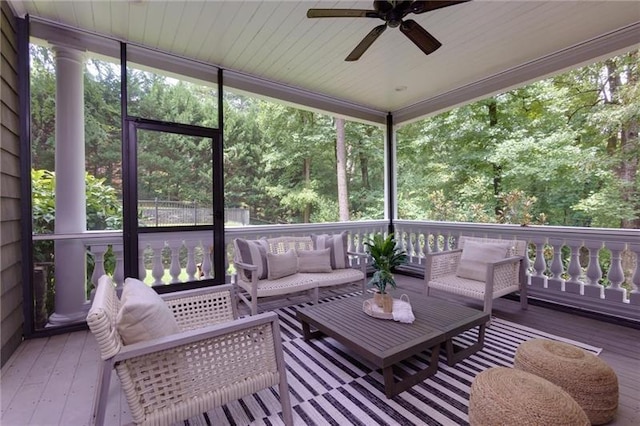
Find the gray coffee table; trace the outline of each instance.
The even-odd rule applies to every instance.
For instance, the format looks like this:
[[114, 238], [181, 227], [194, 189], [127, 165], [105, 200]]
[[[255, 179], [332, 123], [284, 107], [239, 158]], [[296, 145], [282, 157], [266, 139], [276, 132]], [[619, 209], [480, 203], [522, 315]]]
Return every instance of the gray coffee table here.
[[[364, 313], [362, 307], [364, 299], [360, 296], [356, 296], [299, 309], [296, 315], [301, 322], [305, 340], [324, 335], [330, 336], [340, 342], [360, 356], [382, 369], [386, 397], [390, 398], [406, 390], [436, 373], [440, 348], [444, 343], [448, 365], [452, 365], [483, 348], [486, 323], [490, 320], [489, 315], [481, 311], [412, 292], [403, 292], [409, 296], [413, 312], [416, 319], [411, 325], [390, 320], [374, 318]], [[412, 375], [403, 370], [394, 366], [403, 360], [428, 350], [432, 350], [428, 366]], [[478, 338], [472, 345], [460, 348], [454, 345], [452, 338], [474, 327], [479, 327]], [[401, 291], [394, 295], [399, 298]], [[401, 378], [396, 380], [394, 373]]]

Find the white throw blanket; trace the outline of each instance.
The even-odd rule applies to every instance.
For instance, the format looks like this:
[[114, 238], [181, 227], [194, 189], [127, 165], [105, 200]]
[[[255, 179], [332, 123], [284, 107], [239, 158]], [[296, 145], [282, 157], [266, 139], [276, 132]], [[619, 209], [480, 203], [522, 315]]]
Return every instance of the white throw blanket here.
[[403, 294], [400, 300], [394, 298], [393, 305], [393, 319], [400, 322], [405, 323], [410, 323], [414, 322], [415, 318], [410, 304], [407, 296]]

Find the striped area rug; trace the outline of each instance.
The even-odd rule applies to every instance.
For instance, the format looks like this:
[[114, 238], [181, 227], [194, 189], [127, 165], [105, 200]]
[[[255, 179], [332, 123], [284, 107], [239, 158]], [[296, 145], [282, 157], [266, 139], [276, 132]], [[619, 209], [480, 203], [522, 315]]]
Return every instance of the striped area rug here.
[[[334, 339], [327, 337], [306, 342], [302, 339], [300, 322], [296, 319], [297, 309], [308, 305], [304, 304], [276, 310], [280, 318], [284, 352], [295, 425], [467, 425], [469, 390], [473, 379], [479, 372], [494, 366], [512, 366], [516, 348], [521, 342], [534, 338], [545, 338], [568, 342], [598, 355], [601, 349], [559, 337], [503, 320], [494, 318], [486, 333], [484, 349], [452, 367], [447, 365], [442, 353], [437, 374], [391, 399], [385, 398], [381, 371], [359, 358]], [[283, 425], [276, 389], [268, 389], [206, 413], [212, 425]], [[408, 372], [414, 372], [428, 364], [429, 353], [407, 359], [400, 366]], [[459, 337], [460, 341], [470, 343], [476, 340], [477, 330], [470, 330]], [[203, 417], [188, 420], [190, 426], [207, 425]], [[326, 299], [321, 302], [352, 296], [350, 294]]]

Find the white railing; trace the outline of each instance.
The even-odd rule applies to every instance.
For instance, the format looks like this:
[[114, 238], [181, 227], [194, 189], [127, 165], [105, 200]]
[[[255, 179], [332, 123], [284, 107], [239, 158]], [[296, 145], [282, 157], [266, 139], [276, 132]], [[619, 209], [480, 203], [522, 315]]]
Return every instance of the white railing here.
[[[423, 273], [425, 254], [455, 248], [459, 235], [482, 236], [494, 238], [526, 240], [531, 246], [527, 260], [529, 296], [582, 309], [640, 321], [640, 267], [637, 260], [640, 256], [640, 231], [635, 230], [534, 226], [523, 227], [514, 225], [482, 224], [394, 220], [396, 238], [410, 256], [407, 269], [418, 274]], [[211, 277], [212, 269], [210, 252], [213, 242], [213, 232], [194, 231], [190, 232], [152, 233], [140, 235], [139, 253], [140, 277], [158, 285], [191, 281]], [[233, 262], [233, 238], [257, 239], [262, 237], [295, 236], [336, 233], [347, 230], [349, 234], [349, 251], [364, 252], [364, 241], [374, 233], [387, 233], [388, 222], [383, 220], [313, 224], [271, 225], [227, 227], [225, 233], [227, 261]], [[113, 279], [120, 286], [124, 280], [122, 233], [101, 231], [65, 236], [38, 236], [33, 239], [43, 240], [76, 238], [81, 239], [94, 259], [95, 266], [91, 280], [95, 286], [99, 277], [105, 273], [105, 254], [110, 247], [113, 251], [115, 263]], [[610, 266], [604, 275], [598, 257], [600, 250], [610, 250]], [[605, 279], [610, 283], [606, 288], [600, 282]]]
[[[553, 226], [530, 226], [414, 221], [395, 221], [396, 238], [409, 254], [409, 268], [421, 272], [424, 267], [425, 253], [441, 251], [456, 247], [457, 238], [461, 235], [524, 240], [529, 243], [530, 253], [526, 260], [530, 296], [577, 308], [640, 321], [640, 266], [638, 260], [640, 256], [640, 230], [559, 227]], [[610, 264], [607, 272], [604, 276], [599, 259], [600, 250], [610, 250]], [[569, 255], [568, 259], [563, 261], [563, 248]], [[610, 283], [606, 288], [600, 282], [605, 279]]]

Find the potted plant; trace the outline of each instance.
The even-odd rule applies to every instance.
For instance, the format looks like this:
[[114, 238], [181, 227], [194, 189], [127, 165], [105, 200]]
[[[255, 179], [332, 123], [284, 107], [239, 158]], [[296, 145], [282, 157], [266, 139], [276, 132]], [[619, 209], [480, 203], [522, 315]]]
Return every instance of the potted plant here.
[[395, 289], [396, 283], [392, 272], [395, 267], [405, 264], [408, 260], [406, 252], [397, 246], [392, 233], [385, 238], [380, 234], [376, 234], [368, 241], [364, 243], [367, 253], [372, 257], [372, 265], [375, 271], [368, 285], [376, 288], [376, 294], [374, 294], [374, 299], [378, 305], [382, 307], [385, 313], [389, 313], [392, 311], [393, 301], [392, 297], [387, 292], [387, 285]]

